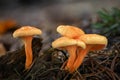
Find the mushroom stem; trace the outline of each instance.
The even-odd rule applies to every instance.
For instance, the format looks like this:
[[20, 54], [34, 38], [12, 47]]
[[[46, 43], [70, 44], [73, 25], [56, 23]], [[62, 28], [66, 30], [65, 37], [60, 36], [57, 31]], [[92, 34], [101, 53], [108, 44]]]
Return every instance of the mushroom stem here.
[[81, 50], [78, 54], [78, 56], [75, 62], [71, 71], [72, 72], [73, 72], [78, 69], [81, 64], [82, 64], [83, 60], [84, 59], [86, 55], [89, 51], [91, 47], [92, 46], [87, 46], [86, 48]]
[[76, 58], [76, 51], [77, 47], [75, 46], [69, 46], [68, 45], [67, 50], [69, 54], [68, 62], [67, 63], [65, 69], [69, 70], [71, 73], [71, 69], [73, 65]]
[[29, 68], [32, 63], [33, 58], [32, 51], [32, 37], [30, 36], [26, 37], [23, 37], [23, 39], [25, 46], [26, 57], [25, 68], [25, 69], [29, 69]]

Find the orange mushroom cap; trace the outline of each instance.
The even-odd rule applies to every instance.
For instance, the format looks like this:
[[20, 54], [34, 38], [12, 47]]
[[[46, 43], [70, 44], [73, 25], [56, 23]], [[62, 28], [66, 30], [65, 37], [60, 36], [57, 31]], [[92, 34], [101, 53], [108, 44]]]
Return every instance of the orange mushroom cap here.
[[84, 34], [86, 35], [82, 35], [78, 38], [85, 43], [87, 45], [91, 45], [92, 46], [90, 50], [100, 50], [104, 48], [107, 44], [108, 42], [106, 37], [96, 34]]
[[21, 28], [16, 30], [13, 34], [13, 37], [19, 37], [28, 36], [39, 35], [43, 32], [39, 29], [34, 27], [28, 26], [25, 26], [21, 27]]
[[84, 49], [85, 49], [86, 46], [85, 43], [79, 40], [72, 39], [67, 37], [62, 37], [57, 39], [53, 42], [52, 43], [52, 47], [55, 48], [59, 48], [73, 45], [79, 46]]
[[61, 25], [57, 27], [57, 32], [59, 32], [62, 36], [71, 37], [69, 38], [74, 38], [78, 37], [83, 34], [85, 34], [84, 31], [79, 28], [73, 26], [65, 25]]

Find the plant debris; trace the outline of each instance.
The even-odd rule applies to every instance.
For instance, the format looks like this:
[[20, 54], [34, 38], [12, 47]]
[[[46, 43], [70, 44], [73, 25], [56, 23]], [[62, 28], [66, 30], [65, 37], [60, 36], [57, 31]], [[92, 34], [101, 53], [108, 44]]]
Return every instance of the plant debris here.
[[[19, 79], [18, 73], [22, 74], [26, 72], [25, 70], [24, 72], [25, 57], [25, 51], [23, 46], [21, 49], [15, 51], [7, 52], [6, 55], [0, 57], [0, 79], [9, 79], [16, 78], [14, 79], [18, 78]], [[34, 37], [32, 43], [33, 45], [32, 49], [33, 47], [33, 51], [34, 61], [36, 57], [38, 57], [39, 54], [38, 54], [40, 50], [42, 45], [41, 40], [40, 38], [36, 37]]]
[[7, 55], [0, 57], [0, 79], [5, 80], [17, 79], [18, 80], [82, 80], [118, 80], [120, 79], [119, 75], [120, 77], [120, 41], [118, 42], [108, 49], [102, 51], [90, 52], [90, 54], [85, 58], [83, 63], [82, 63], [81, 67], [72, 74], [71, 74], [67, 71], [61, 69], [61, 67], [68, 57], [67, 53], [63, 51], [51, 48], [43, 52], [39, 52], [41, 48], [42, 44], [41, 43], [41, 39], [37, 38], [34, 38], [33, 41], [33, 50], [34, 60], [32, 66], [29, 70], [25, 71], [24, 67], [25, 57], [24, 47], [23, 47], [19, 50], [12, 52], [8, 52]]

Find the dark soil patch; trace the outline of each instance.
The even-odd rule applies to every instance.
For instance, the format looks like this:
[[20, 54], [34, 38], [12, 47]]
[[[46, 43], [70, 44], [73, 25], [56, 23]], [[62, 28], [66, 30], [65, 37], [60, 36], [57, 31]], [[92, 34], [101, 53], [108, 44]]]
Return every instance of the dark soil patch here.
[[3, 80], [120, 80], [120, 40], [115, 41], [115, 43], [110, 45], [110, 47], [106, 49], [101, 51], [91, 52], [89, 54], [84, 60], [83, 64], [79, 67], [79, 69], [72, 74], [66, 71], [61, 69], [62, 64], [67, 60], [67, 53], [64, 52], [56, 49], [50, 48], [47, 50], [43, 52], [38, 52], [41, 50], [42, 42], [41, 44], [41, 39], [37, 37], [36, 36], [33, 40], [33, 48], [34, 60], [32, 66], [29, 70], [26, 70], [24, 69], [25, 57], [24, 47], [23, 47], [19, 50], [14, 51], [12, 52], [8, 52], [7, 55], [0, 57], [0, 79]]

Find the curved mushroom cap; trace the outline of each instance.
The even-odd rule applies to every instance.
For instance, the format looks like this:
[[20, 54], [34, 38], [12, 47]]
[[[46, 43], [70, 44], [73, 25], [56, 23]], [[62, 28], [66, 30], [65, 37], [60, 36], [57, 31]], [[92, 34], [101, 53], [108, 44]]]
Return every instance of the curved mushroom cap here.
[[34, 27], [28, 26], [25, 26], [21, 27], [21, 28], [16, 30], [13, 34], [13, 37], [17, 37], [30, 36], [35, 35], [39, 35], [43, 32], [39, 29]]
[[79, 28], [73, 26], [65, 25], [61, 25], [57, 27], [57, 33], [58, 31], [61, 35], [66, 36], [71, 38], [75, 38], [83, 34], [85, 34], [84, 31]]
[[87, 45], [91, 45], [92, 46], [91, 50], [100, 50], [104, 48], [107, 44], [108, 42], [106, 37], [100, 35], [94, 34], [84, 34], [86, 35], [82, 35], [80, 36], [80, 40], [81, 40]]
[[79, 46], [84, 49], [86, 48], [86, 47], [85, 43], [79, 40], [78, 42], [77, 40], [66, 37], [62, 37], [60, 38], [59, 38], [53, 42], [52, 43], [52, 47], [55, 48], [60, 48], [73, 45]]

